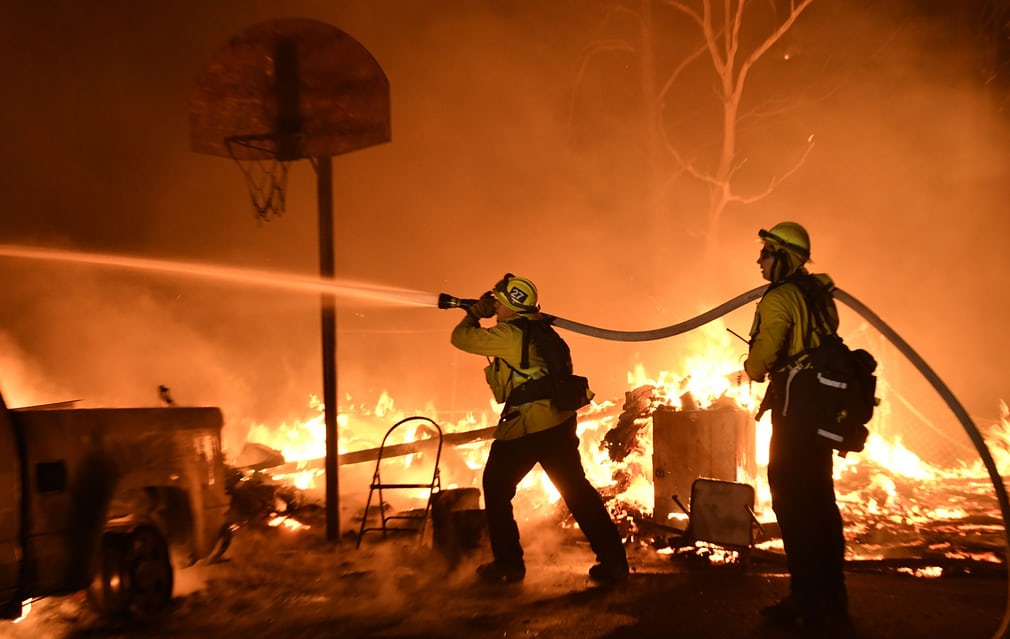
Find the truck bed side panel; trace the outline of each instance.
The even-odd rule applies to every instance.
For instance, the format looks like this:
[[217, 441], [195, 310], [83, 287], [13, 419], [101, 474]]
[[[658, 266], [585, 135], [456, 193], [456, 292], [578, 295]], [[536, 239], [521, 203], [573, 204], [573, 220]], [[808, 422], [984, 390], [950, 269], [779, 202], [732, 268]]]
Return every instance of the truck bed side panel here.
[[26, 576], [37, 590], [85, 587], [89, 579], [91, 558], [106, 519], [124, 514], [109, 512], [113, 498], [131, 490], [141, 491], [153, 487], [182, 489], [189, 497], [194, 527], [192, 534], [195, 554], [207, 554], [223, 521], [227, 507], [220, 448], [221, 412], [215, 408], [177, 407], [141, 409], [84, 409], [15, 411], [14, 416], [25, 438], [28, 511], [26, 547]]
[[21, 545], [21, 518], [22, 514], [21, 485], [21, 467], [15, 433], [9, 415], [0, 398], [0, 607], [6, 605], [16, 596], [20, 577]]

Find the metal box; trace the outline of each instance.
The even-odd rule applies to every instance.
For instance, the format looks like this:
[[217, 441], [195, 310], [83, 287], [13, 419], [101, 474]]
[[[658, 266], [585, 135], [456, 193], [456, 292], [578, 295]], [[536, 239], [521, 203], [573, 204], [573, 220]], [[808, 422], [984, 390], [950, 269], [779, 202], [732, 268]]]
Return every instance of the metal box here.
[[698, 479], [693, 483], [691, 494], [690, 537], [695, 540], [707, 542], [723, 546], [749, 548], [753, 541], [755, 493], [754, 488], [748, 484], [706, 479]]

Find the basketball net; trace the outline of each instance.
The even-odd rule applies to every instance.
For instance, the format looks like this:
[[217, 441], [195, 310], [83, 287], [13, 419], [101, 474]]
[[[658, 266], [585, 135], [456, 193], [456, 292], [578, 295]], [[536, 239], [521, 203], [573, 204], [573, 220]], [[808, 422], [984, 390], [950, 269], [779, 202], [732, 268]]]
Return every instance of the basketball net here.
[[232, 158], [242, 171], [255, 213], [261, 221], [269, 221], [274, 217], [280, 217], [285, 212], [287, 179], [290, 161], [279, 159], [280, 136], [279, 135], [238, 136], [225, 139], [227, 147]]

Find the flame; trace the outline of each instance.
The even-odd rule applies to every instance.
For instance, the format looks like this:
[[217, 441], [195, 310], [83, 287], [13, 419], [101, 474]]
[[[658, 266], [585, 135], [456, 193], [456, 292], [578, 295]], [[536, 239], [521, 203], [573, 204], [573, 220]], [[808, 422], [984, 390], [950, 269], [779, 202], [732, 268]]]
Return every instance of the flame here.
[[871, 433], [867, 440], [864, 451], [858, 456], [837, 458], [834, 470], [835, 480], [839, 479], [844, 472], [851, 467], [867, 460], [871, 460], [888, 470], [890, 474], [921, 481], [935, 479], [942, 474], [940, 470], [923, 461], [919, 457], [904, 446], [901, 436], [896, 436], [894, 440], [889, 442], [876, 433]]
[[[611, 460], [604, 440], [627, 408], [612, 400], [595, 401], [579, 414], [580, 450], [588, 479], [608, 497], [608, 505], [615, 518], [629, 517], [634, 512], [651, 517], [655, 502], [652, 459], [652, 411], [661, 406], [676, 410], [720, 408], [727, 405], [754, 412], [763, 394], [765, 385], [751, 384], [740, 374], [740, 348], [717, 321], [702, 328], [700, 339], [684, 354], [679, 375], [666, 370], [651, 376], [639, 365], [626, 375], [630, 389], [650, 389], [649, 410], [634, 420], [639, 429], [633, 449], [619, 462]], [[916, 531], [925, 526], [947, 525], [958, 531], [968, 530], [966, 522], [977, 520], [980, 510], [994, 511], [993, 505], [956, 494], [947, 497], [942, 493], [945, 483], [960, 482], [961, 490], [985, 494], [987, 473], [980, 460], [946, 469], [926, 461], [907, 447], [900, 436], [882, 437], [885, 416], [878, 414], [869, 425], [871, 432], [863, 452], [835, 458], [834, 471], [836, 490], [852, 558], [883, 558], [889, 551], [882, 544], [868, 542], [885, 526], [901, 526]], [[310, 417], [273, 427], [260, 424], [250, 427], [248, 439], [281, 451], [287, 461], [305, 463], [305, 467], [275, 475], [275, 479], [308, 491], [316, 487], [323, 471], [319, 464], [312, 465], [325, 455], [325, 438], [321, 402], [312, 396]], [[340, 453], [378, 448], [388, 427], [405, 416], [385, 390], [373, 404], [357, 403], [347, 394], [339, 410]], [[538, 466], [522, 480], [513, 508], [519, 521], [554, 515], [561, 495]], [[766, 477], [767, 455], [771, 432], [770, 416], [766, 414], [755, 425], [756, 472], [753, 477], [739, 468], [737, 480], [756, 487], [756, 514], [761, 521], [774, 520]], [[490, 444], [489, 440], [453, 447], [455, 463], [451, 480], [441, 487], [478, 486]], [[988, 430], [985, 437], [1001, 472], [1010, 471], [1010, 411], [1001, 400], [1001, 421]], [[455, 423], [441, 423], [445, 434], [491, 427], [502, 407], [492, 401], [484, 410], [471, 412]], [[1000, 562], [994, 554], [954, 546], [942, 550], [948, 557]], [[425, 453], [415, 453], [398, 458], [404, 471], [424, 465]], [[734, 556], [705, 546], [695, 549], [713, 561], [732, 561]], [[935, 577], [936, 568], [918, 568], [913, 574], [922, 577]], [[297, 529], [290, 517], [278, 516], [276, 525]], [[761, 548], [781, 551], [780, 539], [759, 544]], [[409, 497], [423, 504], [428, 492], [422, 490]], [[428, 405], [423, 412], [436, 421], [437, 410]], [[987, 533], [993, 526], [979, 523], [979, 534]], [[409, 432], [407, 442], [421, 433]]]
[[[1000, 421], [992, 425], [984, 435], [988, 447], [1001, 476], [1007, 476], [1010, 472], [1010, 410], [1004, 400], [1000, 400]], [[982, 475], [985, 471], [981, 460], [976, 460], [971, 471], [974, 475]]]
[[267, 522], [268, 527], [281, 528], [294, 531], [311, 528], [312, 527], [302, 523], [291, 517], [284, 515], [274, 514]]
[[659, 389], [659, 401], [664, 405], [678, 409], [695, 408], [683, 405], [685, 401], [692, 402], [699, 408], [711, 408], [722, 402], [730, 401], [739, 408], [751, 410], [756, 409], [756, 401], [750, 384], [745, 384], [739, 346], [732, 341], [729, 334], [721, 320], [715, 320], [698, 329], [701, 337], [689, 346], [681, 368], [689, 373], [680, 375], [665, 370], [660, 372], [656, 378], [650, 378], [639, 364], [628, 376], [629, 388], [651, 385]]
[[29, 615], [32, 609], [33, 599], [23, 600], [21, 607], [20, 615], [15, 619], [10, 622], [13, 624], [17, 624], [25, 620]]
[[[691, 372], [683, 377], [664, 370], [652, 379], [640, 365], [627, 375], [631, 387], [651, 386], [655, 389], [652, 404], [681, 408], [687, 400], [705, 409], [727, 403], [749, 408], [757, 404], [750, 385], [742, 382], [739, 346], [732, 341], [720, 321], [705, 326], [694, 350], [686, 355], [682, 367]], [[587, 476], [591, 483], [613, 497], [610, 501], [612, 512], [621, 517], [629, 509], [649, 515], [653, 509], [651, 419], [644, 417], [637, 446], [620, 462], [611, 461], [603, 439], [617, 423], [622, 408], [612, 401], [594, 402], [581, 413], [579, 423], [580, 450]], [[309, 401], [312, 416], [271, 427], [258, 423], [250, 426], [246, 440], [280, 450], [286, 461], [298, 463], [298, 468], [273, 475], [275, 480], [307, 491], [317, 489], [322, 483], [319, 459], [325, 456], [325, 431], [322, 403], [313, 395]], [[388, 426], [405, 417], [386, 390], [372, 406], [356, 402], [346, 394], [338, 416], [340, 453], [378, 447]], [[515, 508], [517, 519], [526, 520], [545, 516], [553, 512], [561, 496], [539, 465], [520, 482]], [[469, 476], [463, 473], [448, 485], [478, 485], [490, 444], [486, 441], [455, 448]], [[468, 431], [493, 424], [503, 406], [490, 401], [487, 410], [469, 414], [454, 424], [442, 424], [445, 433]], [[404, 469], [409, 469], [422, 454], [411, 454], [400, 458]], [[427, 498], [427, 491], [419, 490], [409, 497], [421, 502]], [[771, 426], [766, 426], [758, 437], [766, 440]], [[761, 477], [746, 477], [759, 485], [765, 483]], [[437, 412], [430, 406], [427, 415], [434, 419]], [[415, 433], [409, 433], [404, 441], [414, 441]]]

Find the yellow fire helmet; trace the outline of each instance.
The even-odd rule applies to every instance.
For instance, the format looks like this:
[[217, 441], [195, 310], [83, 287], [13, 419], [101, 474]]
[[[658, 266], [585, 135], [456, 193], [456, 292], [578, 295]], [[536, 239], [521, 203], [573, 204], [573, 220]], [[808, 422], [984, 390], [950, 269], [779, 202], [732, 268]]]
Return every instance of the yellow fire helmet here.
[[537, 289], [531, 280], [508, 273], [495, 286], [492, 292], [496, 299], [505, 306], [521, 314], [527, 314], [539, 311]]
[[794, 222], [782, 222], [775, 225], [769, 230], [761, 229], [758, 236], [765, 242], [796, 254], [804, 261], [808, 260], [810, 256], [810, 242], [808, 233], [803, 226]]

